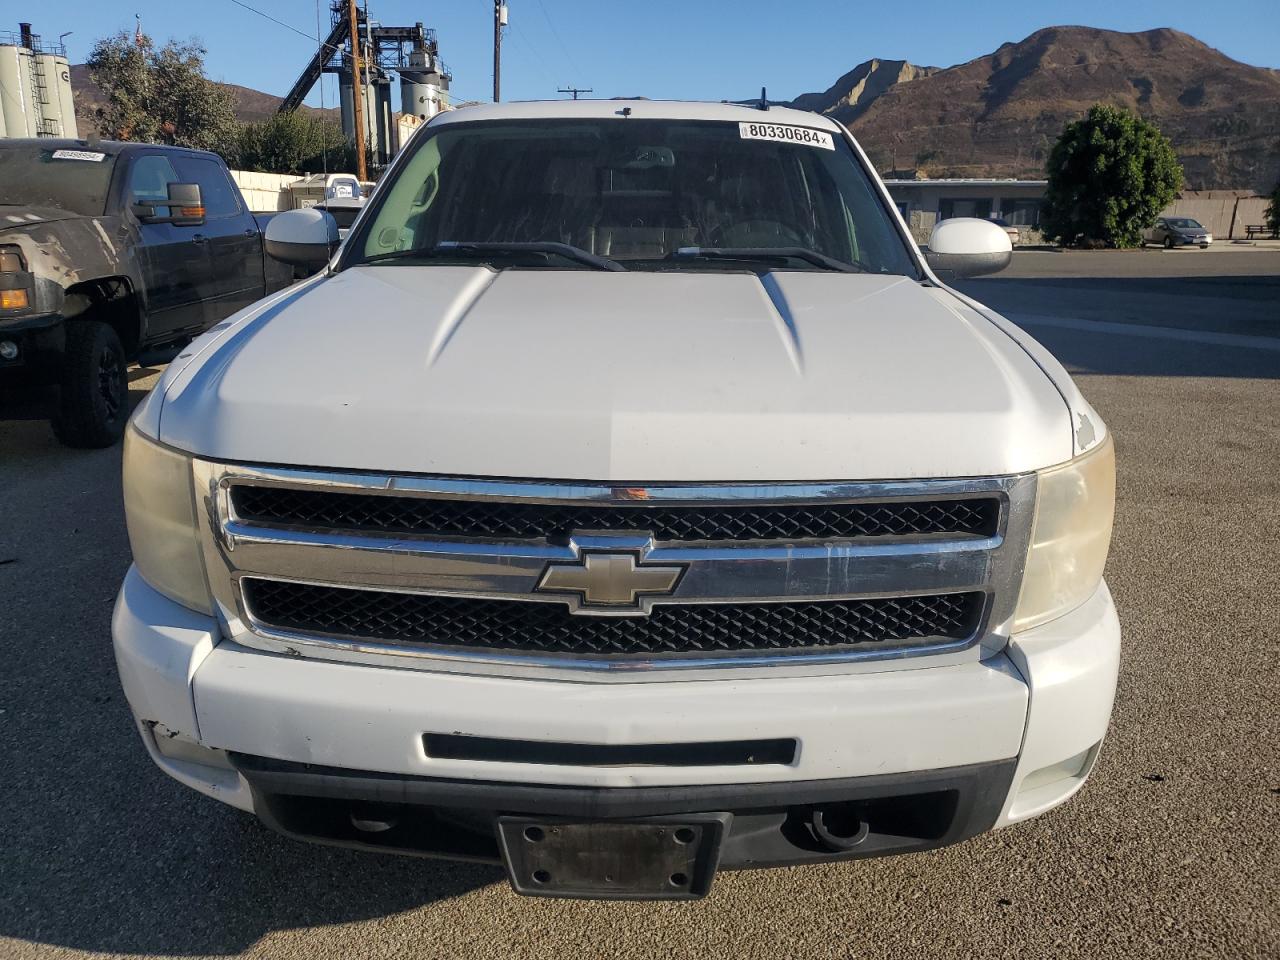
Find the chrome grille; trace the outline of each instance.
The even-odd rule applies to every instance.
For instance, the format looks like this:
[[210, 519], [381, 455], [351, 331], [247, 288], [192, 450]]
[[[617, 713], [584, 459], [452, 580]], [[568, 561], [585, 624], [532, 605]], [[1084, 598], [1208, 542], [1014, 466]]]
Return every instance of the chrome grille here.
[[329, 587], [259, 579], [243, 580], [246, 603], [254, 620], [273, 627], [392, 643], [583, 656], [650, 657], [830, 649], [866, 644], [882, 647], [923, 646], [972, 636], [982, 610], [983, 594], [975, 593], [789, 603], [662, 605], [645, 617], [574, 617], [563, 604], [420, 595]]
[[319, 529], [367, 531], [445, 537], [563, 540], [576, 531], [644, 531], [659, 541], [747, 541], [839, 540], [894, 536], [989, 536], [995, 533], [999, 515], [999, 501], [993, 497], [864, 503], [732, 504], [703, 505], [589, 504], [578, 505], [439, 499], [295, 489], [271, 486], [237, 485], [231, 494], [235, 513], [242, 521]]
[[[637, 681], [682, 676], [724, 676], [739, 668], [877, 670], [870, 660], [917, 658], [928, 665], [964, 662], [1002, 650], [1017, 598], [1035, 501], [1035, 476], [917, 481], [630, 486], [364, 474], [195, 461], [194, 470], [209, 579], [228, 638], [247, 646], [288, 654], [438, 670]], [[646, 590], [631, 605], [609, 607], [610, 593], [574, 593], [574, 584], [594, 583], [590, 557], [626, 555], [622, 570], [679, 570], [667, 588]], [[565, 568], [552, 584], [548, 572]]]

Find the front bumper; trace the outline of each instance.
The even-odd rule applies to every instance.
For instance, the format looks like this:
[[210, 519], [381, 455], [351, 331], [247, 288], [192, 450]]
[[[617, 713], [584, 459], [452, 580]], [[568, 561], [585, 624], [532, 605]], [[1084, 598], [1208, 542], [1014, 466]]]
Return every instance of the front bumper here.
[[0, 317], [0, 342], [11, 342], [16, 348], [16, 356], [8, 360], [0, 355], [0, 376], [19, 373], [35, 375], [48, 374], [56, 364], [65, 347], [65, 323], [61, 314], [28, 314], [14, 317]]
[[[122, 683], [147, 748], [161, 769], [197, 790], [249, 811], [286, 832], [311, 839], [416, 853], [494, 860], [492, 821], [501, 812], [609, 818], [709, 811], [734, 813], [737, 825], [726, 838], [723, 866], [737, 866], [873, 855], [937, 846], [1043, 812], [1081, 787], [1107, 728], [1118, 670], [1119, 627], [1106, 586], [1073, 614], [1015, 637], [1005, 652], [978, 663], [827, 676], [602, 684], [409, 671], [270, 654], [219, 641], [216, 622], [164, 599], [131, 569], [117, 603], [112, 631]], [[486, 738], [606, 746], [793, 739], [798, 747], [789, 762], [599, 765], [428, 756], [424, 734], [460, 734]], [[861, 804], [885, 825], [865, 847], [845, 852], [817, 849], [788, 823], [821, 804]], [[356, 804], [395, 804], [394, 820], [415, 809], [445, 829], [371, 835], [350, 830]], [[904, 810], [915, 810], [912, 829], [900, 823]]]

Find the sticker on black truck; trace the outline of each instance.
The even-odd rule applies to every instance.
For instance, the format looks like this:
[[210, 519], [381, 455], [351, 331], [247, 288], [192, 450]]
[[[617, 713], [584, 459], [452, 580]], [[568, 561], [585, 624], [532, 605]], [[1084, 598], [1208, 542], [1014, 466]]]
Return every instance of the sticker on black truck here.
[[100, 162], [106, 159], [106, 154], [101, 152], [66, 149], [59, 149], [54, 151], [51, 155], [53, 159], [66, 160], [75, 160], [95, 162]]

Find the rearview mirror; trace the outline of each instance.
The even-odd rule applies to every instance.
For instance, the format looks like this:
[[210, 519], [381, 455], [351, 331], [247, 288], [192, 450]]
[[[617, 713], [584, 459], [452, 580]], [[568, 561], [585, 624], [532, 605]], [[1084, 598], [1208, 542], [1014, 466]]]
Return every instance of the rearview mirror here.
[[333, 215], [310, 207], [282, 212], [272, 217], [267, 224], [265, 235], [265, 248], [268, 255], [279, 261], [315, 270], [322, 267], [327, 263], [339, 241], [338, 227]]
[[[162, 202], [152, 200], [132, 203], [131, 210], [135, 216], [141, 223], [171, 223], [178, 226], [199, 226], [205, 222], [205, 213], [200, 185], [195, 183], [168, 183], [167, 188], [167, 200]], [[168, 216], [159, 216], [156, 212], [157, 207], [167, 208]]]
[[1002, 227], [988, 221], [974, 218], [952, 218], [940, 222], [933, 228], [925, 254], [930, 267], [936, 272], [948, 274], [956, 278], [973, 277], [997, 272], [1007, 267], [1012, 259], [1012, 242]]

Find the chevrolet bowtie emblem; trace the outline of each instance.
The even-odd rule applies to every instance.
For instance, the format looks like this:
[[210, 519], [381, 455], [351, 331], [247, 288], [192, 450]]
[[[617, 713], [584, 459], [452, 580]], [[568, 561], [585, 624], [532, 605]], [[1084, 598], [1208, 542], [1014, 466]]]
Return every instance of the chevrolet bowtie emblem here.
[[639, 609], [641, 596], [673, 593], [685, 569], [683, 565], [649, 565], [637, 562], [637, 554], [632, 552], [584, 552], [578, 562], [549, 564], [535, 589], [540, 592], [577, 594], [581, 607], [608, 607], [616, 609]]

